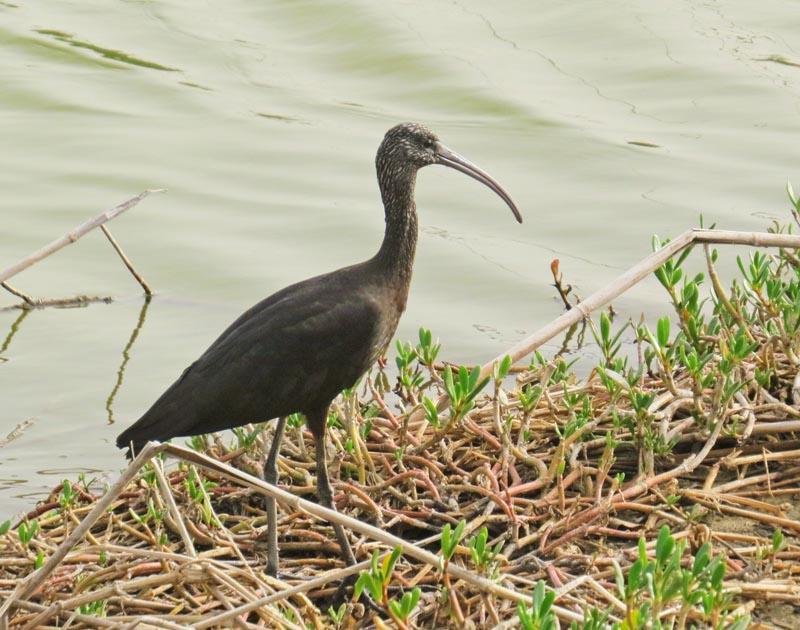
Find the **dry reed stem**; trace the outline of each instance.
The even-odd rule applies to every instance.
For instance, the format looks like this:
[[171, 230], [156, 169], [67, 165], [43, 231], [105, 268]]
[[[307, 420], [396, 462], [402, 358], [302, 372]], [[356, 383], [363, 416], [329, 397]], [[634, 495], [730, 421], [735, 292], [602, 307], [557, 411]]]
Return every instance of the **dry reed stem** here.
[[66, 234], [38, 250], [10, 267], [0, 271], [0, 282], [4, 282], [22, 271], [66, 246], [76, 241], [90, 231], [133, 207], [150, 194], [162, 191], [156, 190], [147, 190], [81, 224]]
[[148, 296], [153, 295], [153, 291], [149, 285], [135, 268], [130, 260], [124, 252], [119, 244], [113, 236], [106, 225], [100, 225], [100, 228], [111, 244], [129, 271], [134, 277]]

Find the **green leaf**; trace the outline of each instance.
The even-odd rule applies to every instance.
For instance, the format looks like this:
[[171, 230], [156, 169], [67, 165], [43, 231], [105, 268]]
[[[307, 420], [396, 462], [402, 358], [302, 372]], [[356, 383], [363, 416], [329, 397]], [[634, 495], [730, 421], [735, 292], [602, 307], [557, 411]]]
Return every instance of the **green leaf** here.
[[793, 206], [800, 212], [800, 198], [796, 197], [792, 187], [791, 182], [787, 181], [787, 193], [790, 200]]
[[[783, 546], [784, 540], [784, 535], [780, 529], [776, 529], [773, 535], [772, 540], [772, 546], [773, 552], [777, 553]], [[0, 527], [0, 535], [5, 532], [3, 532]]]
[[410, 610], [413, 610], [417, 605], [420, 599], [421, 595], [421, 590], [419, 587], [415, 587], [411, 592], [410, 605]]
[[424, 406], [426, 420], [436, 428], [438, 429], [440, 425], [437, 406], [435, 402], [426, 396], [425, 396], [423, 400], [423, 408]]
[[511, 368], [512, 362], [510, 355], [505, 355], [500, 363], [495, 363], [494, 370], [494, 376], [495, 380], [500, 381], [505, 378]]
[[470, 374], [465, 366], [460, 366], [458, 373], [458, 379], [460, 387], [462, 392], [467, 392], [471, 390], [471, 381]]
[[393, 549], [392, 553], [384, 558], [383, 565], [384, 584], [388, 584], [388, 580], [391, 576], [392, 572], [397, 561], [402, 554], [402, 547], [397, 546]]
[[456, 545], [460, 542], [463, 535], [463, 532], [466, 525], [466, 520], [461, 520], [456, 527], [454, 537], [453, 536], [455, 545]]
[[712, 585], [719, 589], [722, 588], [722, 583], [725, 575], [726, 569], [725, 563], [720, 561], [713, 567], [712, 572], [711, 579]]
[[622, 569], [618, 562], [612, 558], [611, 560], [613, 565], [616, 585], [618, 594], [621, 598], [625, 599], [626, 594], [625, 579]]
[[482, 381], [475, 386], [471, 387], [467, 396], [466, 397], [464, 402], [471, 402], [484, 388], [490, 380], [490, 377], [485, 377]]
[[485, 564], [486, 556], [486, 545], [488, 538], [488, 528], [484, 526], [479, 531], [477, 535], [471, 539], [469, 547], [471, 556], [474, 564], [480, 568]]
[[419, 338], [421, 345], [426, 346], [430, 346], [432, 342], [432, 331], [421, 327], [419, 330]]
[[521, 623], [523, 630], [535, 630], [533, 619], [531, 613], [525, 603], [519, 600], [517, 608], [518, 617]]
[[361, 595], [365, 589], [371, 593], [373, 590], [373, 578], [368, 572], [362, 572], [355, 584], [354, 589], [354, 601], [358, 601]]
[[660, 530], [656, 545], [656, 560], [659, 565], [665, 565], [675, 547], [675, 541], [670, 532], [669, 527], [665, 525]]
[[450, 365], [446, 365], [445, 368], [443, 377], [445, 389], [446, 392], [451, 401], [455, 402], [456, 394], [455, 388], [454, 386], [452, 370]]
[[449, 561], [453, 556], [462, 536], [466, 521], [461, 520], [453, 531], [449, 523], [445, 524], [442, 530], [441, 541], [442, 556], [445, 561]]
[[441, 539], [441, 546], [443, 553], [450, 547], [451, 535], [451, 527], [450, 523], [445, 523], [442, 530]]
[[417, 587], [410, 592], [404, 593], [399, 603], [393, 600], [388, 603], [390, 607], [397, 617], [404, 621], [405, 621], [416, 606], [419, 600], [421, 592], [419, 588]]
[[695, 576], [699, 576], [708, 565], [711, 558], [710, 552], [711, 548], [709, 543], [706, 542], [701, 545], [696, 554], [692, 567], [692, 572]]
[[610, 327], [611, 325], [610, 320], [604, 310], [600, 315], [600, 328], [601, 338], [606, 345], [610, 337]]
[[670, 324], [669, 318], [665, 316], [658, 321], [657, 327], [658, 343], [661, 348], [666, 348], [669, 342]]

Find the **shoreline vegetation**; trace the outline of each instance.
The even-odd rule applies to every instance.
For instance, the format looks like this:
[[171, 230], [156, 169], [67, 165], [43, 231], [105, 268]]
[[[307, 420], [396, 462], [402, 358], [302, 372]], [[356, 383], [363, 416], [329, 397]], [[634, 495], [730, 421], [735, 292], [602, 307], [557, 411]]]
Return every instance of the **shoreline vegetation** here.
[[[333, 403], [328, 433], [335, 447], [332, 479], [340, 515], [303, 499], [314, 497], [313, 443], [301, 416], [290, 416], [280, 461], [280, 489], [258, 480], [272, 430], [270, 423], [188, 440], [189, 446], [149, 445], [110, 488], [100, 488], [90, 479], [66, 480], [24, 518], [0, 523], [0, 628], [360, 628], [687, 629], [736, 630], [792, 626], [800, 599], [800, 505], [800, 260], [791, 227], [776, 225], [763, 235], [693, 229], [669, 243], [654, 239], [654, 253], [607, 288], [577, 304], [553, 264], [554, 279], [568, 311], [545, 329], [551, 338], [572, 325], [560, 354], [548, 358], [533, 350], [544, 342], [539, 332], [482, 367], [449, 366], [432, 332], [421, 329], [418, 340], [396, 344], [394, 369], [378, 365]], [[667, 292], [668, 302], [654, 329], [596, 310], [652, 272]], [[279, 499], [280, 578], [266, 576], [264, 494]], [[739, 275], [725, 288], [717, 276], [715, 242], [740, 242], [774, 249], [754, 249], [737, 257]], [[329, 523], [337, 518], [349, 530], [359, 566], [344, 567]], [[572, 373], [578, 338], [601, 359], [584, 377]], [[345, 576], [354, 575], [355, 592], [336, 602], [336, 590]], [[795, 231], [800, 223], [800, 202], [789, 188]], [[703, 261], [688, 257], [692, 245], [701, 245]], [[511, 365], [527, 355], [524, 368]]]

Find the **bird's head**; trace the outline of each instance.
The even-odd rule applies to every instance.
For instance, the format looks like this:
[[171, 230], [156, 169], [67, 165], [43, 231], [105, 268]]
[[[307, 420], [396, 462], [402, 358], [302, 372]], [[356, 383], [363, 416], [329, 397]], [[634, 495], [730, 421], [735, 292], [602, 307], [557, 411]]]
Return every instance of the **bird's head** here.
[[425, 166], [437, 163], [437, 150], [440, 143], [436, 135], [430, 130], [424, 126], [416, 123], [407, 122], [396, 125], [388, 131], [379, 150], [379, 159], [382, 153], [386, 162], [411, 168], [415, 170]]
[[522, 216], [511, 198], [499, 184], [487, 173], [441, 143], [436, 135], [426, 127], [417, 123], [406, 122], [396, 125], [387, 132], [377, 154], [376, 163], [379, 180], [400, 179], [404, 175], [413, 175], [417, 170], [428, 165], [439, 164], [452, 168], [466, 174], [487, 186], [502, 198], [510, 208], [518, 222], [522, 223]]

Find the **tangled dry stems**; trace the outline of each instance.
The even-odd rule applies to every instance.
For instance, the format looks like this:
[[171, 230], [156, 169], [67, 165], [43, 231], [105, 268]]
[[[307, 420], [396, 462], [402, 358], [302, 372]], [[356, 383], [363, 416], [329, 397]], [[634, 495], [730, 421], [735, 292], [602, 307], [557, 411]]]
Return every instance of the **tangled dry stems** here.
[[[485, 576], [515, 591], [528, 594], [541, 578], [557, 590], [559, 607], [579, 613], [591, 606], [611, 608], [620, 619], [626, 611], [614, 587], [614, 561], [625, 567], [636, 558], [636, 540], [669, 523], [676, 539], [688, 538], [691, 551], [707, 540], [727, 556], [727, 585], [742, 609], [757, 613], [768, 601], [800, 602], [795, 576], [800, 549], [793, 542], [772, 556], [764, 554], [777, 527], [793, 541], [800, 527], [792, 497], [800, 491], [799, 441], [791, 437], [800, 427], [800, 412], [791, 404], [796, 368], [782, 357], [772, 393], [753, 385], [723, 409], [714, 409], [715, 389], [693, 398], [689, 374], [673, 374], [674, 394], [653, 376], [642, 385], [657, 396], [650, 410], [662, 436], [674, 438], [670, 454], [644, 462], [634, 436], [613, 419], [630, 408], [624, 395], [613, 401], [595, 373], [583, 383], [571, 378], [545, 388], [534, 408], [524, 411], [517, 389], [485, 395], [473, 411], [433, 445], [416, 454], [415, 447], [436, 430], [425, 420], [405, 425], [403, 416], [394, 416], [375, 387], [366, 387], [372, 398], [365, 403], [354, 396], [337, 402], [337, 422], [329, 430], [338, 454], [332, 468], [339, 509], [412, 542], [438, 535], [443, 525], [466, 520], [465, 540], [486, 525], [491, 543], [505, 541], [499, 561]], [[299, 511], [283, 514], [280, 522], [281, 580], [265, 578], [260, 540], [266, 520], [256, 493], [183, 463], [163, 474], [159, 459], [137, 476], [49, 578], [27, 600], [15, 602], [8, 623], [13, 628], [203, 627], [218, 614], [277, 592], [277, 602], [217, 623], [242, 627], [329, 628], [335, 625], [326, 611], [343, 565], [329, 525]], [[417, 627], [461, 626], [460, 618], [485, 628], [516, 618], [516, 602], [479, 591], [461, 580], [451, 584], [449, 604], [441, 602], [443, 575], [439, 569], [404, 557], [395, 569], [392, 589], [422, 588], [422, 597], [410, 623]], [[24, 520], [38, 523], [39, 532], [24, 545], [15, 526], [0, 541], [0, 588], [7, 598], [17, 582], [33, 571], [39, 551], [47, 558], [93, 506], [100, 495], [76, 484], [72, 503], [64, 505], [62, 486]], [[298, 496], [314, 495], [311, 437], [302, 426], [294, 426], [281, 457], [281, 483]], [[210, 454], [256, 473], [270, 438], [262, 432], [249, 447], [231, 449], [219, 435], [207, 446]], [[575, 395], [591, 398], [592, 419], [565, 437], [565, 428], [575, 416]], [[331, 583], [287, 597], [280, 592], [333, 571]], [[350, 627], [366, 627], [377, 622], [356, 605], [346, 619]], [[359, 559], [366, 559], [378, 545], [363, 536], [354, 545]], [[520, 383], [545, 380], [553, 370], [547, 366], [520, 376]], [[453, 562], [474, 570], [466, 547], [460, 546]], [[376, 406], [383, 410], [365, 432], [363, 416]], [[692, 413], [698, 399], [705, 414]], [[711, 426], [706, 419], [715, 412], [718, 420]], [[197, 492], [205, 483], [208, 501]], [[439, 543], [426, 543], [435, 554]]]
[[[562, 628], [594, 607], [609, 612], [611, 621], [630, 620], [633, 600], [619, 588], [618, 572], [627, 573], [640, 555], [637, 542], [643, 538], [651, 555], [659, 529], [667, 524], [676, 540], [687, 542], [682, 564], [688, 565], [706, 542], [725, 559], [724, 590], [731, 602], [711, 625], [696, 608], [667, 607], [658, 614], [667, 621], [685, 613], [681, 627], [722, 627], [738, 615], [751, 614], [756, 629], [775, 612], [775, 603], [800, 604], [798, 569], [800, 521], [794, 499], [800, 491], [800, 376], [800, 273], [800, 261], [789, 251], [769, 259], [753, 256], [742, 283], [724, 294], [706, 250], [714, 294], [714, 324], [707, 322], [694, 285], [678, 286], [680, 261], [664, 263], [657, 272], [678, 311], [682, 340], [660, 329], [655, 335], [636, 334], [638, 372], [610, 351], [620, 338], [601, 332], [606, 360], [583, 380], [569, 373], [562, 358], [549, 363], [538, 356], [512, 387], [499, 376], [471, 404], [436, 410], [435, 400], [447, 389], [447, 377], [428, 360], [403, 368], [408, 382], [392, 389], [382, 368], [334, 404], [329, 430], [336, 457], [330, 465], [339, 511], [376, 527], [350, 527], [360, 567], [344, 567], [329, 524], [311, 514], [332, 518], [293, 501], [280, 517], [281, 579], [265, 577], [263, 487], [181, 449], [171, 449], [184, 460], [164, 468], [158, 456], [141, 471], [129, 470], [106, 496], [91, 483], [68, 483], [0, 537], [1, 628], [209, 628], [516, 627], [518, 600], [528, 600], [540, 580], [554, 590]], [[378, 614], [351, 600], [345, 611], [330, 605], [345, 574], [366, 570], [374, 550], [389, 553], [388, 533], [404, 541], [406, 552], [392, 572], [387, 594], [392, 600], [419, 587], [420, 601], [406, 620], [387, 610]], [[300, 422], [292, 421], [283, 444], [279, 482], [295, 496], [315, 494], [312, 439]], [[196, 448], [249, 473], [259, 474], [269, 440], [269, 426], [240, 430], [233, 445], [220, 436], [195, 441]], [[468, 544], [485, 526], [491, 546], [504, 543], [495, 561], [477, 567]], [[465, 522], [464, 538], [449, 563], [440, 559], [442, 527]], [[74, 546], [68, 536], [83, 522], [89, 531]]]

